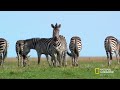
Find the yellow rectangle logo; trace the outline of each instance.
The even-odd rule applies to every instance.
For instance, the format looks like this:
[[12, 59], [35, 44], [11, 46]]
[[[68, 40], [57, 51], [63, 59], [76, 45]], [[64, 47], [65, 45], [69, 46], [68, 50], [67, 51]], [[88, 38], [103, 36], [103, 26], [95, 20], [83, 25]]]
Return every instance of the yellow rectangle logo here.
[[100, 68], [95, 68], [95, 74], [100, 74]]

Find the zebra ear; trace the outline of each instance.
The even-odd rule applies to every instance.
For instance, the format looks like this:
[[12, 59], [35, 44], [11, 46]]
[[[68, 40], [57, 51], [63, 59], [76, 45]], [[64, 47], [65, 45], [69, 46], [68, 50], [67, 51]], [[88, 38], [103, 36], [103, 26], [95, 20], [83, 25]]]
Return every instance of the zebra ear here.
[[51, 24], [51, 27], [54, 28], [54, 26], [55, 25]]
[[58, 27], [59, 29], [61, 26], [61, 24], [59, 24]]

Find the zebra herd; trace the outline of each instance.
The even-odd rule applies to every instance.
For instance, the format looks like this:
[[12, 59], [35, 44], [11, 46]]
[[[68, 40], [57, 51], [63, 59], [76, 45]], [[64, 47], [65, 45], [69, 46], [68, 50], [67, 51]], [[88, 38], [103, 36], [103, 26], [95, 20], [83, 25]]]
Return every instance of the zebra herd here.
[[[31, 49], [32, 49], [36, 50], [38, 57], [38, 64], [40, 64], [41, 55], [44, 54], [46, 55], [47, 63], [48, 61], [49, 66], [67, 66], [66, 54], [67, 55], [69, 55], [72, 59], [72, 66], [78, 66], [78, 60], [79, 54], [82, 48], [82, 44], [81, 39], [80, 37], [76, 36], [71, 37], [69, 45], [69, 48], [71, 52], [68, 52], [66, 39], [65, 38], [64, 36], [59, 34], [61, 25], [60, 23], [58, 26], [57, 22], [55, 25], [51, 24], [51, 26], [53, 29], [53, 33], [51, 38], [32, 38], [24, 40], [18, 40], [16, 43], [16, 51], [18, 62], [18, 66], [22, 66], [25, 67], [28, 63], [28, 57], [30, 56], [27, 56]], [[111, 65], [112, 57], [113, 53], [115, 53], [118, 63], [120, 62], [118, 58], [118, 54], [120, 57], [120, 42], [119, 40], [112, 36], [109, 36], [105, 38], [104, 45], [108, 61], [108, 66]], [[7, 51], [8, 45], [7, 41], [3, 38], [0, 38], [0, 65], [4, 66], [3, 65], [4, 61], [7, 56]], [[49, 55], [51, 58], [51, 60], [49, 60]]]
[[[68, 50], [67, 49], [67, 43], [65, 37], [63, 35], [59, 35], [59, 30], [61, 29], [59, 29], [61, 26], [61, 24], [57, 25], [57, 23], [56, 23], [55, 27], [52, 23], [51, 26], [53, 29], [53, 36], [50, 38], [33, 38], [24, 40], [20, 40], [16, 42], [16, 52], [18, 57], [22, 57], [21, 58], [21, 61], [19, 65], [19, 61], [20, 59], [18, 58], [18, 67], [21, 63], [22, 66], [26, 66], [27, 62], [26, 57], [27, 59], [27, 55], [30, 51], [32, 49], [36, 50], [38, 57], [38, 65], [40, 62], [41, 54], [45, 54], [48, 62], [49, 66], [67, 66], [66, 55]], [[51, 57], [51, 62], [50, 64], [48, 55], [52, 56]]]

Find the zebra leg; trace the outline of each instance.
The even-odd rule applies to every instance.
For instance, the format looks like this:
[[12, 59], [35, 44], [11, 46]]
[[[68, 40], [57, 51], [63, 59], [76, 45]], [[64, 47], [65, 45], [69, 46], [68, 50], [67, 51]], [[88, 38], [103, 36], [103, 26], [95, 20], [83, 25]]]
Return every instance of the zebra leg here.
[[54, 56], [51, 52], [49, 55], [51, 56], [51, 66], [52, 66], [56, 65], [54, 63]]
[[74, 66], [74, 57], [72, 57], [72, 66]]
[[0, 67], [1, 65], [2, 59], [0, 59]]
[[46, 55], [47, 61], [49, 65], [50, 67], [51, 65], [49, 61], [49, 57], [50, 56]]
[[118, 61], [118, 65], [120, 62], [120, 51], [118, 55], [119, 55]]
[[75, 60], [76, 58], [74, 56], [73, 66], [75, 66]]
[[76, 62], [77, 56], [75, 55], [74, 63], [76, 67], [77, 65], [77, 60]]
[[64, 55], [65, 66], [67, 66], [67, 64], [66, 53]]
[[54, 66], [55, 64], [53, 58], [51, 56], [51, 66]]
[[55, 67], [57, 67], [57, 56], [56, 58], [54, 54], [53, 56], [54, 64]]
[[117, 62], [119, 65], [119, 60], [118, 55], [119, 57], [119, 52], [115, 52], [116, 56]]
[[7, 56], [7, 47], [3, 53], [3, 65]]
[[0, 65], [1, 67], [2, 60], [0, 60]]
[[110, 52], [109, 64], [109, 67], [111, 65], [112, 61], [112, 53]]
[[19, 60], [19, 65], [21, 68], [22, 64], [22, 57], [20, 55]]
[[40, 62], [41, 54], [38, 52], [37, 51], [38, 57], [38, 64], [40, 64]]
[[65, 57], [63, 52], [61, 57], [62, 61], [62, 66], [65, 66], [65, 58], [63, 57]]
[[72, 66], [74, 66], [74, 56], [73, 52], [71, 52], [72, 56], [71, 55], [72, 59]]
[[23, 57], [23, 67], [27, 66], [26, 65], [25, 59]]
[[75, 53], [74, 62], [74, 66], [76, 66], [76, 55]]
[[28, 58], [30, 57], [26, 56], [27, 62], [28, 67], [30, 64], [30, 63]]
[[57, 59], [59, 63], [58, 67], [59, 66], [60, 68], [62, 63], [61, 62], [61, 58], [62, 54], [58, 53], [60, 54], [57, 54]]
[[74, 61], [73, 62], [74, 66], [76, 66], [76, 54], [73, 52]]
[[27, 56], [25, 58], [25, 63], [28, 67], [29, 65], [29, 60]]
[[2, 59], [2, 55], [0, 55], [0, 65], [1, 67]]
[[2, 53], [2, 55], [1, 59], [2, 57], [1, 61], [1, 65], [3, 68], [4, 60], [4, 55]]
[[4, 67], [5, 58], [3, 58], [2, 67]]
[[[18, 59], [18, 67], [19, 67], [19, 59]], [[18, 57], [19, 58], [19, 57]]]
[[23, 57], [23, 56], [21, 56], [21, 67], [23, 67], [23, 62], [24, 64]]
[[17, 55], [18, 59], [18, 68], [20, 65], [20, 57], [21, 56]]
[[65, 52], [63, 55], [63, 66], [67, 66], [66, 54]]
[[76, 63], [75, 61], [76, 65], [74, 66], [78, 66], [78, 57], [76, 55], [76, 61], [75, 59]]
[[106, 50], [107, 59], [108, 61], [109, 57], [108, 52]]
[[61, 58], [61, 65], [64, 66], [64, 53], [62, 51]]
[[20, 65], [22, 68], [22, 56], [20, 56]]
[[109, 53], [106, 51], [107, 58], [108, 62], [108, 66], [110, 66], [110, 62]]
[[27, 57], [25, 56], [23, 56], [23, 66], [25, 67], [27, 64]]

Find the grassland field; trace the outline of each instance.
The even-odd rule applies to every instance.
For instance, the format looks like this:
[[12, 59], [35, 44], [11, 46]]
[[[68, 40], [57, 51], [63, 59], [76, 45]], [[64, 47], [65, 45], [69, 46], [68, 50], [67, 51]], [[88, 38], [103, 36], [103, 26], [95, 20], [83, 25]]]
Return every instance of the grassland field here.
[[[71, 64], [71, 58], [67, 58], [68, 66], [66, 67], [50, 67], [47, 62], [46, 58], [42, 58], [39, 66], [37, 63], [37, 58], [30, 58], [29, 60], [29, 64], [31, 65], [24, 67], [18, 67], [17, 64], [17, 59], [15, 58], [9, 58], [5, 59], [4, 67], [0, 67], [0, 79], [119, 79], [120, 77], [120, 65], [117, 64], [117, 60], [114, 58], [112, 62], [112, 65], [108, 67], [107, 65], [107, 61], [106, 57], [83, 57], [79, 58], [79, 66], [77, 67], [73, 67]], [[110, 69], [115, 72], [113, 73], [103, 73], [95, 74], [95, 68], [106, 69]]]

